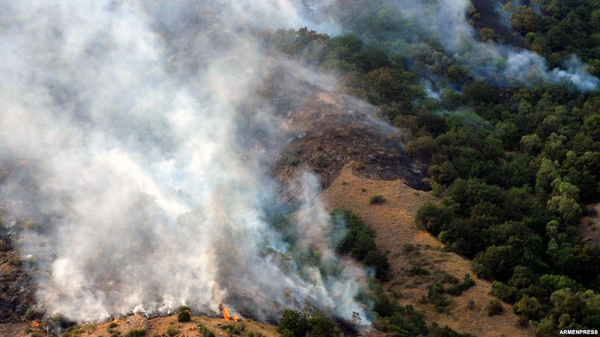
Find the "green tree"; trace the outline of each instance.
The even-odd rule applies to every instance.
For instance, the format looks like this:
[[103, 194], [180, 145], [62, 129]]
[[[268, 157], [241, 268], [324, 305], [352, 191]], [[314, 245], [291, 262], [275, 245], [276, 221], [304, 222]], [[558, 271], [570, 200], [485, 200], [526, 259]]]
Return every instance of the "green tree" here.
[[285, 309], [279, 319], [278, 330], [281, 334], [285, 329], [291, 331], [295, 337], [305, 337], [310, 329], [309, 321], [303, 313], [295, 310]]

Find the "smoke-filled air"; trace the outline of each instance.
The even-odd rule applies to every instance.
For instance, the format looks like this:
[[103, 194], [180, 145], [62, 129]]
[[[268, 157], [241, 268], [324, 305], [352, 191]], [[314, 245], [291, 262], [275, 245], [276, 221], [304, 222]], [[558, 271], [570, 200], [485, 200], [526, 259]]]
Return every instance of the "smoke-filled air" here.
[[[257, 95], [267, 70], [286, 61], [265, 54], [253, 36], [260, 28], [305, 26], [336, 30], [334, 21], [309, 22], [304, 8], [294, 2], [132, 1], [94, 1], [4, 2], [2, 26], [1, 157], [17, 167], [1, 193], [15, 201], [11, 215], [15, 218], [20, 210], [33, 214], [42, 231], [26, 231], [20, 241], [23, 255], [31, 257], [40, 268], [38, 300], [50, 313], [59, 312], [77, 320], [97, 320], [127, 312], [167, 313], [183, 303], [205, 313], [217, 312], [221, 302], [262, 319], [274, 319], [284, 307], [300, 308], [309, 302], [335, 316], [350, 318], [353, 311], [366, 314], [353, 299], [360, 290], [365, 271], [350, 260], [339, 260], [321, 238], [327, 235], [329, 217], [312, 198], [316, 192], [310, 172], [300, 181], [309, 203], [299, 224], [313, 229], [300, 235], [303, 247], [290, 247], [266, 222], [265, 208], [275, 202], [273, 185], [261, 167], [261, 153], [251, 151], [255, 144], [249, 131], [243, 130], [256, 119], [276, 127], [274, 109]], [[319, 244], [323, 263], [340, 269], [335, 278], [286, 258], [292, 250], [306, 249]], [[299, 81], [316, 85], [329, 82], [309, 72], [297, 76]], [[281, 68], [286, 72], [294, 72], [293, 64]]]
[[[78, 322], [100, 322], [124, 314], [167, 315], [183, 304], [197, 314], [217, 315], [224, 304], [231, 314], [274, 323], [285, 309], [312, 308], [336, 320], [367, 327], [374, 318], [372, 297], [366, 296], [377, 269], [338, 249], [349, 230], [342, 217], [332, 216], [332, 207], [320, 197], [325, 180], [330, 185], [334, 174], [319, 176], [305, 161], [301, 149], [291, 154], [288, 145], [318, 133], [323, 138], [342, 129], [351, 131], [330, 141], [344, 142], [342, 154], [320, 155], [316, 167], [342, 169], [342, 157], [356, 154], [351, 163], [361, 169], [380, 159], [378, 175], [391, 180], [403, 175], [425, 190], [451, 184], [457, 177], [491, 177], [467, 166], [447, 169], [454, 152], [444, 150], [454, 141], [437, 138], [459, 122], [440, 122], [443, 110], [456, 117], [468, 115], [471, 96], [494, 105], [520, 89], [540, 85], [564, 85], [580, 96], [597, 90], [600, 82], [574, 52], [567, 51], [551, 60], [529, 48], [480, 37], [469, 14], [473, 5], [468, 0], [398, 1], [212, 0], [0, 0], [0, 204], [6, 229], [20, 227], [12, 239], [35, 284], [35, 309], [47, 316], [58, 313]], [[511, 137], [511, 152], [535, 147], [538, 154], [553, 146], [542, 145], [553, 131], [533, 137], [537, 124], [561, 125], [573, 119], [552, 120], [545, 115], [524, 126], [502, 126], [512, 134], [527, 133], [527, 139]], [[535, 96], [525, 94], [490, 113], [493, 124], [508, 120], [508, 115], [526, 106], [518, 101]], [[480, 94], [456, 98], [467, 84], [484, 82], [502, 90], [502, 96], [485, 87]], [[485, 146], [503, 153], [503, 140], [485, 138]], [[478, 133], [493, 129], [490, 123], [477, 115]], [[453, 210], [468, 218], [465, 204], [451, 203]], [[496, 9], [507, 20], [510, 14], [499, 0]], [[430, 108], [435, 111], [422, 120], [415, 117]], [[292, 167], [275, 175], [274, 165]], [[485, 136], [501, 138], [505, 133], [490, 131]], [[323, 152], [331, 150], [325, 141], [316, 148]], [[374, 143], [374, 156], [361, 144]], [[555, 139], [576, 134], [556, 131]], [[485, 153], [485, 166], [497, 162]], [[564, 160], [557, 154], [548, 165]], [[488, 105], [474, 109], [481, 115]], [[459, 253], [472, 259], [475, 252]], [[376, 196], [372, 204], [386, 202]], [[421, 141], [405, 147], [404, 141]], [[513, 181], [526, 173], [515, 172]], [[319, 111], [307, 113], [309, 106]]]

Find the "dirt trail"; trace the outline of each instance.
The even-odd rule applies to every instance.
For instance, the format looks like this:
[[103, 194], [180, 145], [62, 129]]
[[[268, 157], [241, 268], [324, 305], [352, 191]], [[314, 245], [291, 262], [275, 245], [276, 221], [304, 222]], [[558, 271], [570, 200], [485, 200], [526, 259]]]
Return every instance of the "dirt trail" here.
[[[427, 233], [416, 228], [413, 218], [420, 206], [427, 202], [436, 202], [436, 198], [429, 192], [417, 191], [398, 180], [393, 181], [372, 180], [355, 176], [352, 169], [353, 164], [348, 164], [342, 170], [340, 174], [320, 196], [332, 208], [343, 208], [351, 210], [360, 215], [364, 222], [375, 230], [377, 234], [376, 243], [383, 251], [387, 251], [391, 266], [392, 278], [386, 285], [386, 290], [397, 297], [402, 304], [412, 304], [416, 309], [425, 313], [427, 322], [435, 322], [442, 326], [447, 325], [457, 331], [468, 332], [478, 336], [532, 336], [536, 333], [533, 328], [523, 329], [517, 327], [518, 317], [512, 313], [512, 306], [503, 303], [504, 313], [499, 316], [488, 317], [486, 305], [495, 297], [490, 295], [491, 283], [476, 277], [471, 271], [470, 261], [452, 253], [444, 251], [439, 241]], [[419, 304], [418, 299], [427, 294], [428, 285], [436, 282], [445, 271], [460, 280], [468, 273], [478, 284], [458, 297], [450, 297], [452, 301], [449, 307], [449, 313], [437, 313], [432, 304]], [[408, 271], [415, 265], [419, 265], [431, 272], [426, 276], [411, 276]], [[369, 205], [369, 197], [378, 193], [385, 197], [386, 202], [379, 205]], [[408, 242], [418, 247], [415, 251], [407, 252], [404, 246]], [[473, 309], [469, 309], [469, 301], [474, 301]]]

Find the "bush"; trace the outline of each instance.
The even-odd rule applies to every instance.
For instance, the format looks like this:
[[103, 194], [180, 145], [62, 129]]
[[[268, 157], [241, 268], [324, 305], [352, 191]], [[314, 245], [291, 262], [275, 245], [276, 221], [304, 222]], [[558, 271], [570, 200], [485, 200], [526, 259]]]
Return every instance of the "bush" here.
[[72, 321], [65, 316], [59, 313], [60, 314], [55, 314], [45, 320], [45, 325], [49, 326], [51, 332], [58, 332], [66, 330], [71, 327], [75, 325], [75, 322]]
[[450, 304], [450, 303], [444, 294], [445, 290], [441, 284], [434, 284], [430, 286], [429, 285], [427, 300], [435, 306], [437, 310], [441, 312], [446, 307]]
[[309, 319], [310, 330], [309, 337], [335, 337], [339, 335], [335, 322], [331, 319], [323, 315], [315, 315]]
[[453, 296], [459, 296], [465, 291], [475, 286], [476, 284], [474, 280], [470, 278], [470, 277], [467, 273], [463, 282], [459, 284], [452, 286], [447, 289], [447, 293]]
[[427, 231], [436, 237], [443, 230], [448, 227], [454, 218], [454, 214], [450, 208], [446, 207], [439, 207], [431, 203], [426, 203], [419, 209], [415, 217], [415, 222], [419, 228]]
[[282, 315], [279, 319], [278, 330], [281, 334], [285, 330], [289, 331], [296, 337], [305, 337], [309, 330], [309, 323], [306, 317], [303, 313], [293, 310], [287, 309], [283, 311]]
[[426, 136], [407, 142], [405, 149], [406, 154], [411, 157], [416, 157], [420, 156], [427, 157], [431, 157], [434, 153], [438, 151], [438, 147], [436, 141], [430, 136]]
[[165, 331], [165, 334], [168, 336], [176, 336], [179, 332], [177, 328], [173, 326], [169, 326]]
[[299, 159], [297, 157], [293, 156], [289, 157], [288, 158], [286, 161], [286, 165], [290, 166], [294, 166], [298, 164], [299, 163]]
[[186, 306], [181, 306], [176, 309], [177, 315], [177, 320], [180, 322], [187, 322], [191, 320], [190, 308]]
[[142, 337], [146, 336], [146, 331], [143, 329], [131, 329], [123, 336], [126, 337]]
[[[26, 320], [32, 320], [36, 318], [37, 314], [34, 309], [28, 309], [24, 316]], [[1, 239], [0, 241], [0, 247], [1, 245]]]
[[281, 331], [281, 337], [295, 337], [293, 332], [287, 329], [285, 329]]
[[337, 251], [342, 254], [350, 254], [358, 260], [363, 262], [367, 266], [375, 268], [376, 276], [380, 281], [388, 281], [390, 266], [386, 255], [379, 251], [375, 243], [375, 232], [369, 227], [364, 224], [358, 216], [350, 211], [340, 209], [336, 209], [332, 214], [332, 218], [336, 221], [340, 222], [349, 229], [346, 236], [337, 247]]
[[488, 306], [488, 314], [489, 316], [500, 315], [504, 310], [502, 305], [500, 301], [496, 299], [492, 300], [491, 300]]
[[421, 276], [428, 275], [430, 274], [429, 270], [426, 269], [418, 265], [413, 265], [415, 266], [412, 266], [408, 273], [409, 273], [410, 276], [420, 275]]
[[[201, 325], [199, 328], [199, 330], [201, 334], [202, 337], [214, 337], [216, 336], [215, 333], [204, 326]], [[253, 337], [255, 336], [250, 336], [250, 334], [249, 332], [248, 337]]]
[[382, 195], [378, 194], [370, 197], [369, 202], [371, 204], [381, 204], [385, 202], [385, 198]]

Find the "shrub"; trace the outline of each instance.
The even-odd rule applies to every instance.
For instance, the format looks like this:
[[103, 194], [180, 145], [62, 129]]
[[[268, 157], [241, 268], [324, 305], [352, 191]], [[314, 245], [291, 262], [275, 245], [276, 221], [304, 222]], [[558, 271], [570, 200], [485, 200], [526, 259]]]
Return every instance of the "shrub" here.
[[279, 320], [278, 330], [281, 334], [285, 330], [291, 331], [295, 337], [304, 337], [309, 331], [309, 323], [306, 317], [303, 313], [293, 310], [287, 309], [283, 311], [282, 315]]
[[[199, 328], [199, 330], [201, 334], [202, 337], [214, 337], [216, 336], [215, 333], [204, 326], [201, 325]], [[250, 336], [250, 334], [249, 333], [249, 337], [252, 337], [254, 336]]]
[[168, 336], [176, 336], [179, 332], [177, 328], [173, 326], [169, 326], [165, 331], [165, 334]]
[[281, 337], [295, 337], [293, 332], [287, 329], [285, 329], [281, 331]]
[[416, 250], [416, 246], [411, 243], [407, 243], [403, 244], [403, 250], [408, 253], [413, 251]]
[[50, 330], [54, 332], [58, 332], [66, 330], [71, 327], [75, 325], [75, 322], [72, 321], [65, 316], [59, 313], [60, 314], [55, 314], [45, 320], [45, 325], [49, 326]]
[[475, 281], [467, 274], [463, 282], [459, 284], [452, 286], [447, 289], [447, 293], [453, 296], [459, 296], [465, 291], [471, 288], [476, 285]]
[[288, 157], [286, 161], [286, 165], [290, 166], [294, 166], [298, 164], [299, 163], [299, 159], [297, 157], [293, 156], [289, 157]]
[[504, 310], [502, 305], [500, 301], [496, 299], [492, 300], [491, 300], [488, 306], [488, 314], [489, 316], [500, 315]]
[[518, 290], [514, 287], [509, 286], [503, 283], [498, 281], [494, 281], [492, 285], [492, 290], [491, 294], [499, 299], [508, 303], [514, 304], [517, 299]]
[[176, 309], [177, 314], [177, 318], [179, 322], [186, 322], [190, 321], [191, 317], [190, 311], [189, 307], [185, 306], [181, 306]]
[[371, 204], [381, 204], [385, 202], [385, 198], [382, 195], [378, 194], [370, 197], [369, 202]]
[[444, 287], [440, 284], [434, 284], [429, 286], [428, 293], [427, 297], [429, 302], [435, 305], [436, 309], [441, 312], [443, 308], [447, 307], [450, 303], [444, 294]]
[[450, 208], [446, 207], [439, 207], [431, 203], [426, 203], [419, 209], [415, 217], [415, 222], [419, 228], [427, 231], [435, 236], [436, 236], [444, 229], [448, 227], [454, 218], [454, 214]]
[[28, 309], [24, 316], [26, 320], [32, 320], [36, 318], [37, 314], [34, 309]]
[[428, 275], [430, 274], [429, 270], [426, 269], [418, 265], [413, 265], [415, 266], [412, 266], [408, 273], [409, 273], [410, 276], [420, 275], [421, 276]]
[[123, 336], [126, 337], [142, 337], [146, 336], [146, 331], [143, 329], [131, 329]]
[[332, 214], [332, 218], [336, 221], [340, 222], [348, 228], [347, 234], [337, 247], [337, 251], [342, 254], [350, 254], [358, 260], [371, 267], [375, 268], [377, 278], [382, 281], [387, 281], [390, 266], [386, 255], [378, 251], [375, 241], [375, 232], [368, 226], [364, 224], [358, 216], [350, 211], [340, 209], [336, 209]]
[[310, 330], [309, 337], [335, 337], [339, 335], [335, 322], [331, 319], [323, 315], [315, 315], [309, 319]]

